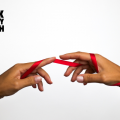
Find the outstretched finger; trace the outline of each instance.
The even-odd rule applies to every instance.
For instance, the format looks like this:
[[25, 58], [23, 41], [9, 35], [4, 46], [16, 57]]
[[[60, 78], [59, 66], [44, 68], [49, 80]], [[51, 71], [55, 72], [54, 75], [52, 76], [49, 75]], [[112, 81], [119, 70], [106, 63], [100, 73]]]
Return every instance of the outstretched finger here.
[[73, 53], [69, 53], [62, 55], [60, 55], [60, 58], [65, 60], [70, 59], [78, 59], [84, 61], [90, 61], [91, 60], [90, 55], [89, 53], [79, 52], [75, 52]]
[[[56, 58], [54, 57], [50, 58], [48, 58], [43, 60], [36, 68], [32, 73], [36, 73], [38, 68], [40, 68], [55, 61]], [[19, 69], [21, 73], [22, 74], [28, 70], [35, 62], [31, 62], [29, 63], [25, 63], [21, 64], [21, 67], [20, 65]]]

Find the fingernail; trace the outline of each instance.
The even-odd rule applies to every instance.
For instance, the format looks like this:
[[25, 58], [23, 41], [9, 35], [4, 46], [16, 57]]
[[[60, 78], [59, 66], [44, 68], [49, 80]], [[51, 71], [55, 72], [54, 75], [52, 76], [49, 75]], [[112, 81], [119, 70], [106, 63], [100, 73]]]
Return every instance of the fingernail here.
[[38, 83], [42, 80], [42, 77], [39, 76], [35, 76], [35, 82]]
[[78, 76], [77, 78], [77, 82], [83, 83], [83, 76]]

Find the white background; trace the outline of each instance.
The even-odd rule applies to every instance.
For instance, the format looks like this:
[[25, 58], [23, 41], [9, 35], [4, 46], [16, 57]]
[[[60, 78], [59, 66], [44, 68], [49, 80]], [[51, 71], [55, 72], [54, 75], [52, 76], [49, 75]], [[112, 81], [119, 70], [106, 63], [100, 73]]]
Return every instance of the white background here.
[[[0, 34], [0, 72], [1, 74], [6, 70], [12, 66], [17, 63], [23, 63], [35, 61], [50, 57], [55, 56], [59, 59], [59, 55], [71, 52], [81, 51], [85, 52], [94, 53], [98, 53], [104, 56], [119, 65], [120, 65], [120, 1], [118, 0], [0, 0], [0, 10], [4, 10], [4, 15], [5, 19], [4, 23], [5, 27], [5, 32]], [[76, 82], [74, 83], [70, 82], [71, 76], [67, 78], [63, 76], [64, 73], [67, 67], [65, 66], [54, 63], [51, 64], [44, 67], [44, 68], [50, 75], [54, 85], [48, 85], [43, 79], [44, 87], [44, 92], [39, 92], [38, 89], [33, 89], [32, 87], [24, 88], [14, 95], [0, 99], [0, 120], [120, 120], [120, 87], [115, 87], [107, 86], [102, 84], [92, 83], [85, 86]]]

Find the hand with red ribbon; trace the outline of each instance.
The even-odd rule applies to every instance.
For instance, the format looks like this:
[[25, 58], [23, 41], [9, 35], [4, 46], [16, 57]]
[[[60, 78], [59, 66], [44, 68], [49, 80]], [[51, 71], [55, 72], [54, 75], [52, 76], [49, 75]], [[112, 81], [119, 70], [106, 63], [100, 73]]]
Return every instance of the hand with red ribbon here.
[[[77, 59], [73, 62], [78, 63], [83, 65], [77, 67], [73, 67], [69, 66], [64, 75], [67, 76], [68, 76], [74, 71], [73, 75], [71, 79], [72, 83], [73, 82], [77, 80], [80, 83], [84, 83], [85, 86], [88, 83], [96, 82], [99, 83], [103, 83], [107, 85], [118, 86], [120, 86], [120, 67], [114, 63], [102, 56], [98, 54], [92, 54], [81, 52], [74, 52], [76, 53], [71, 53], [65, 54], [60, 56], [61, 59], [65, 60], [72, 59]], [[85, 71], [86, 69], [85, 74], [80, 74], [85, 68]], [[97, 74], [92, 74], [96, 72], [97, 72]]]
[[[35, 62], [28, 63], [22, 64], [18, 64], [14, 66], [1, 75], [0, 76], [0, 98], [11, 95], [15, 93], [21, 89], [28, 86], [33, 86], [33, 88], [36, 88], [36, 84], [38, 85], [38, 89], [43, 92], [43, 88], [42, 79], [40, 76], [41, 76], [45, 79], [48, 84], [52, 84], [50, 77], [47, 72], [42, 69], [41, 67], [46, 65], [52, 63], [52, 62], [69, 66], [64, 75], [67, 76], [68, 76], [74, 71], [71, 81], [73, 82], [76, 80], [79, 82], [84, 84], [85, 85], [92, 82], [103, 83], [107, 85], [118, 86], [120, 86], [120, 67], [114, 63], [102, 56], [98, 54], [87, 53], [81, 52], [76, 52], [74, 53], [70, 53], [62, 55], [59, 57], [64, 60], [57, 59], [55, 57], [42, 60]], [[77, 59], [73, 62], [65, 61], [65, 60], [69, 60], [67, 59]], [[85, 68], [86, 70], [85, 74], [80, 74]], [[98, 73], [96, 74], [92, 74], [96, 72]]]
[[36, 88], [36, 84], [38, 85], [38, 89], [41, 91], [43, 91], [42, 76], [48, 84], [52, 84], [52, 82], [50, 78], [50, 77], [46, 71], [41, 68], [42, 67], [53, 62], [54, 60], [55, 62], [55, 57], [51, 57], [53, 58], [44, 59], [41, 63], [40, 65], [33, 69], [31, 73], [25, 78], [23, 79], [21, 79], [21, 77], [34, 63], [35, 62], [27, 63], [17, 64], [12, 67], [8, 70], [2, 74], [0, 76], [0, 98], [4, 98], [2, 97], [12, 95], [14, 94], [21, 89], [28, 86], [34, 86], [32, 87]]

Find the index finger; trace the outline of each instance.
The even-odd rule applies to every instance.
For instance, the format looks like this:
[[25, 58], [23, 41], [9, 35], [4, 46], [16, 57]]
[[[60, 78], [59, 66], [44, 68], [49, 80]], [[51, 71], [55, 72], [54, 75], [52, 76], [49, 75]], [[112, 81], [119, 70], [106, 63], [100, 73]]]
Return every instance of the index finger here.
[[71, 59], [77, 59], [85, 61], [90, 61], [91, 59], [90, 54], [89, 53], [81, 52], [72, 52], [74, 53], [69, 53], [62, 55], [60, 55], [60, 58], [64, 60]]
[[[33, 72], [34, 74], [36, 70], [37, 73], [37, 69], [51, 63], [57, 58], [53, 57], [52, 58], [48, 58], [41, 61], [41, 63], [37, 66]], [[31, 63], [26, 63], [22, 64], [21, 69], [22, 74], [23, 73], [29, 69], [35, 62], [29, 62]]]

